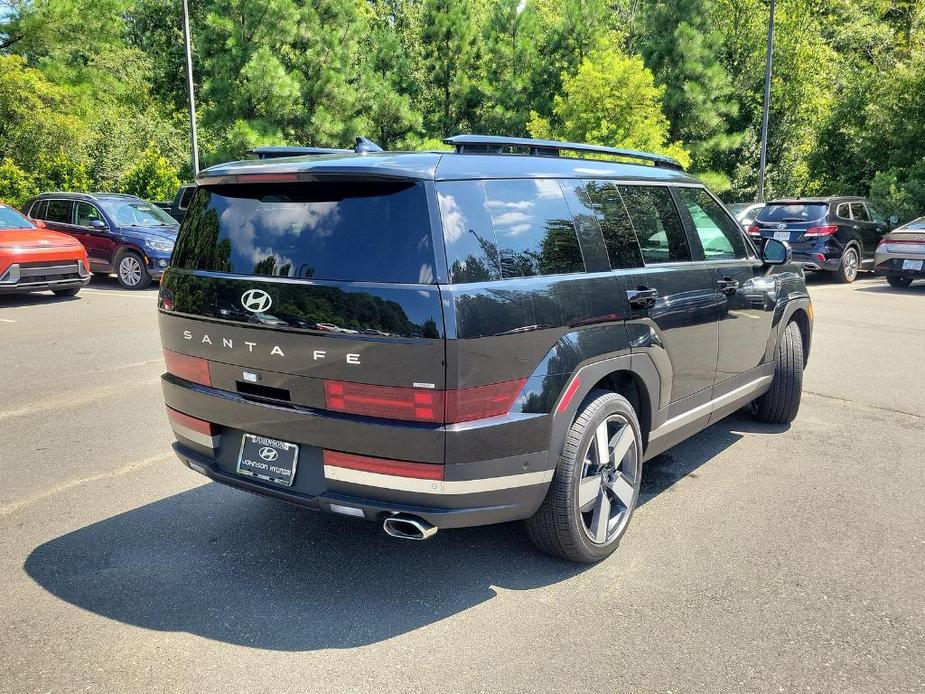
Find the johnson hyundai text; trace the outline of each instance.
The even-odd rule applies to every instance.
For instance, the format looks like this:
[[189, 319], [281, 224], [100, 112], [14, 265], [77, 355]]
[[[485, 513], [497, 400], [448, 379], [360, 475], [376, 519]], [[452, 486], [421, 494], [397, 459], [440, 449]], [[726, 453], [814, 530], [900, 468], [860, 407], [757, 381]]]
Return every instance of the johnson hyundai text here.
[[759, 253], [742, 229], [704, 185], [665, 156], [573, 143], [470, 135], [447, 138], [456, 152], [353, 152], [222, 164], [202, 172], [159, 291], [159, 322], [166, 364], [163, 389], [178, 456], [189, 468], [225, 484], [313, 509], [376, 521], [392, 536], [422, 540], [443, 529], [523, 519], [534, 543], [553, 555], [580, 562], [598, 561], [615, 550], [637, 503], [645, 461], [745, 405], [763, 422], [789, 423], [797, 414], [812, 328], [812, 308], [800, 269], [790, 263], [789, 244], [769, 238]]

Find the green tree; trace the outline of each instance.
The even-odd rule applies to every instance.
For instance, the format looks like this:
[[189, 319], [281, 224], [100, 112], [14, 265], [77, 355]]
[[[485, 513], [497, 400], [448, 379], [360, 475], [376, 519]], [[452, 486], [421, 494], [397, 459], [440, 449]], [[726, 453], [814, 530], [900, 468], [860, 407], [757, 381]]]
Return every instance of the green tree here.
[[650, 5], [647, 18], [648, 36], [642, 43], [641, 48], [647, 64], [653, 72], [657, 83], [665, 87], [664, 108], [670, 124], [669, 136], [672, 141], [683, 141], [691, 150], [694, 167], [705, 172], [723, 165], [723, 155], [741, 144], [742, 133], [731, 130], [730, 125], [737, 113], [738, 105], [734, 98], [729, 74], [719, 60], [721, 38], [710, 25], [712, 6], [709, 0], [661, 0]]
[[667, 154], [676, 158], [685, 166], [690, 163], [690, 155], [681, 143], [669, 141], [669, 123], [662, 110], [664, 88], [656, 86], [651, 71], [646, 68], [640, 57], [627, 55], [615, 47], [599, 49], [589, 54], [582, 62], [574, 75], [562, 75], [563, 93], [554, 98], [553, 118], [546, 119], [534, 112], [528, 127], [533, 137], [553, 137]]
[[30, 197], [38, 192], [33, 178], [29, 173], [18, 166], [10, 158], [2, 158], [0, 162], [0, 201], [5, 202], [15, 207], [19, 207]]
[[425, 0], [421, 41], [429, 86], [431, 90], [433, 111], [425, 116], [429, 132], [445, 136], [451, 134], [466, 122], [467, 109], [471, 85], [466, 73], [474, 58], [475, 40], [474, 25], [467, 0]]
[[124, 192], [149, 200], [168, 200], [173, 198], [180, 184], [176, 169], [160, 153], [152, 142], [138, 160], [125, 174], [121, 181], [121, 186]]

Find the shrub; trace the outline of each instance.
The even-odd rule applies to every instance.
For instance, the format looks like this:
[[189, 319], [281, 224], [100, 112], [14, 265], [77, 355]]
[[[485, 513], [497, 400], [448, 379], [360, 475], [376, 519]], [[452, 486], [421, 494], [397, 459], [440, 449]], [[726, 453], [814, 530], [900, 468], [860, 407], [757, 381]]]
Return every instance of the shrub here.
[[5, 158], [0, 161], [0, 200], [5, 202], [15, 207], [21, 206], [26, 200], [37, 192], [33, 177], [14, 163], [11, 159]]
[[152, 143], [148, 147], [137, 161], [123, 175], [120, 186], [124, 192], [149, 200], [168, 200], [173, 198], [180, 185], [177, 169], [171, 165]]

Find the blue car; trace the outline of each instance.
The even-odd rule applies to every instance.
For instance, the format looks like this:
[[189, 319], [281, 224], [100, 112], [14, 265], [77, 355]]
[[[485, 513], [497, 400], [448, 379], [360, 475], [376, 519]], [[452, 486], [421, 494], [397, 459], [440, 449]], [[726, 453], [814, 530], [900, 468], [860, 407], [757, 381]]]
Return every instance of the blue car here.
[[179, 225], [173, 218], [154, 205], [136, 196], [112, 193], [55, 193], [42, 194], [27, 201], [22, 208], [26, 215], [35, 220], [42, 220], [49, 229], [69, 235], [80, 241], [87, 251], [91, 271], [98, 274], [115, 274], [123, 287], [131, 290], [147, 288], [153, 280], [159, 280], [169, 263]]

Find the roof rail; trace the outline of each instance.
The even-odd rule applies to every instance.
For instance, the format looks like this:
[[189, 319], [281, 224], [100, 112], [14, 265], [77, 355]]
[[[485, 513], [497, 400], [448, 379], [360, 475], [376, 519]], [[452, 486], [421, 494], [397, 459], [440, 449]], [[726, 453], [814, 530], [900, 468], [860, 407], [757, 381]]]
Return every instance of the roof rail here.
[[526, 148], [531, 156], [559, 156], [561, 150], [603, 154], [652, 162], [655, 166], [683, 170], [681, 164], [675, 159], [669, 156], [633, 150], [580, 143], [539, 139], [484, 135], [457, 135], [443, 139], [444, 143], [454, 145], [457, 153], [487, 153], [502, 154], [505, 147]]
[[294, 156], [317, 155], [350, 153], [354, 150], [332, 148], [278, 145], [272, 145], [270, 146], [258, 146], [246, 151], [247, 153], [254, 155], [259, 159], [265, 159]]

